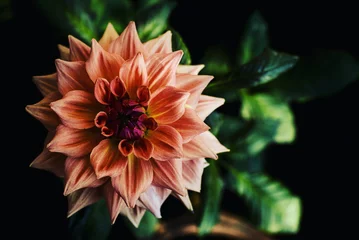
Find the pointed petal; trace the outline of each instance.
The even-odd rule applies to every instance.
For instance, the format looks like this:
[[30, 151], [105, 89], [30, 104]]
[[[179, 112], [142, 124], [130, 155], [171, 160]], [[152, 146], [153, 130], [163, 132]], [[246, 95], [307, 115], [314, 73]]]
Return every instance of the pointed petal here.
[[136, 202], [141, 194], [145, 191], [151, 183], [153, 178], [153, 172], [151, 164], [149, 161], [145, 161], [137, 158], [132, 154], [128, 156], [128, 162], [126, 167], [121, 175], [117, 177], [112, 178], [112, 184], [117, 192], [119, 193], [124, 200], [127, 206], [132, 208], [135, 207]]
[[187, 104], [193, 107], [195, 110], [201, 94], [210, 81], [213, 79], [213, 76], [203, 75], [196, 75], [182, 74], [178, 74], [177, 76], [176, 83], [176, 87], [179, 89], [186, 91], [190, 93], [190, 95], [187, 101]]
[[164, 188], [151, 185], [147, 190], [147, 191], [141, 194], [139, 200], [139, 204], [144, 205], [142, 206], [152, 212], [152, 214], [158, 218], [161, 218], [161, 214], [160, 209], [164, 201], [167, 199], [171, 192], [171, 190]]
[[143, 44], [145, 45], [144, 46], [150, 56], [156, 53], [164, 53], [162, 54], [171, 53], [172, 51], [172, 35], [171, 31], [167, 31], [167, 32], [154, 39], [152, 39]]
[[184, 204], [187, 209], [193, 212], [193, 207], [190, 199], [188, 193], [187, 189], [186, 192], [187, 192], [185, 196], [182, 196], [176, 193], [172, 193], [172, 195], [176, 197], [177, 199], [181, 200], [183, 204]]
[[60, 153], [55, 153], [51, 152], [46, 148], [44, 148], [40, 155], [30, 164], [30, 168], [31, 167], [48, 171], [53, 173], [57, 176], [59, 177], [63, 177], [64, 175], [64, 168], [66, 156]]
[[97, 179], [96, 175], [90, 163], [89, 157], [85, 157], [79, 158], [67, 157], [65, 164], [65, 185], [64, 194], [65, 196], [79, 189], [89, 187], [97, 187], [103, 184], [107, 179]]
[[82, 129], [86, 129], [96, 126], [94, 121], [97, 113], [101, 111], [101, 107], [98, 103], [93, 95], [87, 92], [79, 90], [74, 90], [69, 92], [61, 99], [51, 103], [50, 105], [52, 110], [60, 117], [63, 124], [67, 126], [73, 128]]
[[185, 104], [189, 96], [189, 93], [172, 87], [168, 86], [159, 91], [153, 96], [151, 98], [148, 103], [148, 107], [147, 112], [149, 116], [154, 118], [157, 122], [163, 124], [167, 124], [172, 123], [180, 118], [184, 114], [185, 110]]
[[58, 46], [59, 54], [60, 52], [60, 57], [61, 59], [66, 61], [70, 61], [70, 49], [67, 47], [60, 44], [56, 45]]
[[86, 69], [88, 74], [94, 83], [98, 78], [104, 78], [108, 80], [112, 80], [119, 74], [119, 70], [124, 61], [124, 60], [121, 56], [107, 52], [98, 44], [96, 40], [92, 39], [92, 48], [91, 53], [89, 58], [86, 62]]
[[52, 152], [59, 152], [72, 157], [81, 157], [86, 155], [90, 153], [93, 148], [99, 143], [101, 135], [97, 132], [92, 130], [80, 130], [67, 127], [63, 125], [59, 125], [56, 130], [56, 134], [52, 140], [47, 146], [48, 150]]
[[50, 103], [59, 99], [62, 96], [57, 92], [52, 92], [46, 96], [39, 102], [33, 105], [27, 105], [25, 109], [30, 114], [38, 120], [49, 130], [53, 130], [60, 124], [60, 120], [58, 116], [56, 114], [50, 107]]
[[172, 52], [168, 54], [156, 54], [152, 56], [146, 61], [148, 77], [149, 88], [152, 94], [153, 93], [162, 87], [167, 86], [174, 86], [176, 82], [176, 70], [179, 63], [183, 55], [183, 50]]
[[110, 84], [106, 79], [102, 78], [98, 78], [95, 83], [94, 94], [95, 97], [98, 102], [104, 105], [108, 105], [110, 104], [111, 94], [110, 88]]
[[70, 60], [73, 61], [85, 61], [89, 58], [91, 49], [89, 49], [91, 48], [78, 39], [70, 35], [68, 37], [70, 49]]
[[158, 160], [166, 160], [170, 159], [179, 158], [183, 156], [182, 139], [181, 135], [172, 127], [164, 125], [158, 127], [153, 131], [149, 130], [146, 137], [152, 144], [154, 148], [152, 155], [152, 157]]
[[57, 73], [55, 73], [51, 74], [42, 76], [35, 76], [33, 77], [33, 81], [42, 94], [44, 96], [45, 96], [53, 92], [58, 91], [57, 82]]
[[139, 87], [147, 84], [147, 74], [146, 67], [142, 53], [137, 53], [134, 58], [131, 59], [126, 61], [122, 66], [119, 73], [120, 78], [125, 84], [128, 93], [131, 99], [136, 99], [137, 95], [137, 90]]
[[132, 224], [133, 224], [137, 229], [139, 225], [141, 220], [144, 215], [146, 211], [145, 209], [137, 206], [136, 206], [133, 208], [124, 207], [121, 211], [121, 214], [127, 217]]
[[203, 159], [205, 158], [202, 158], [193, 160], [186, 161], [182, 161], [183, 165], [181, 166], [183, 167], [182, 174], [184, 182], [184, 186], [188, 189], [193, 191], [200, 192], [201, 188], [201, 183], [203, 171], [206, 166], [207, 162]]
[[180, 134], [182, 136], [183, 142], [183, 143], [187, 143], [188, 142], [196, 136], [203, 132], [209, 130], [209, 126], [204, 123], [198, 116], [194, 110], [190, 108], [185, 108], [185, 111], [181, 118], [174, 122], [170, 124], [169, 125], [176, 129]]
[[110, 46], [108, 51], [111, 53], [115, 53], [120, 55], [123, 59], [127, 60], [134, 57], [138, 52], [142, 52], [145, 56], [146, 54], [145, 49], [139, 38], [136, 28], [135, 24], [132, 20], [125, 29], [117, 39], [112, 42]]
[[230, 150], [221, 144], [217, 138], [209, 131], [207, 131], [196, 137], [196, 138], [206, 144], [214, 153], [219, 154], [217, 153], [229, 152]]
[[208, 116], [216, 109], [224, 104], [225, 100], [224, 98], [219, 98], [205, 95], [201, 95], [199, 99], [198, 104], [196, 108], [196, 111], [199, 117], [203, 120], [205, 120], [207, 116]]
[[68, 202], [68, 212], [67, 217], [71, 217], [73, 214], [77, 212], [83, 208], [92, 204], [96, 202], [101, 199], [101, 193], [99, 188], [84, 188], [76, 191], [72, 193], [67, 196]]
[[186, 190], [183, 184], [182, 171], [182, 161], [178, 160], [158, 161], [151, 159], [151, 163], [153, 168], [154, 175], [152, 184], [156, 186], [167, 188], [174, 191], [179, 194], [181, 195], [185, 195], [186, 194]]
[[62, 59], [57, 59], [55, 62], [57, 70], [58, 78], [58, 88], [61, 94], [64, 95], [70, 91], [75, 90], [81, 90], [93, 93], [94, 84], [90, 79], [86, 71], [84, 62], [69, 62], [61, 60]]
[[111, 23], [108, 23], [108, 24], [103, 35], [99, 41], [99, 44], [104, 48], [102, 49], [108, 50], [109, 47], [112, 42], [119, 37], [118, 33], [117, 32]]
[[117, 77], [111, 81], [110, 86], [110, 90], [113, 95], [119, 98], [121, 98], [126, 92], [126, 90], [124, 82], [118, 77]]
[[110, 181], [103, 185], [102, 191], [103, 189], [103, 194], [107, 204], [107, 207], [109, 211], [111, 219], [111, 223], [114, 224], [122, 208], [123, 209], [125, 206], [125, 204], [123, 200], [120, 196], [114, 189], [112, 186], [111, 182]]
[[90, 157], [91, 161], [91, 165], [92, 165], [97, 176], [97, 178], [101, 178], [107, 176], [111, 177], [120, 175], [123, 171], [127, 164], [127, 157], [124, 157], [120, 152], [117, 147], [117, 143], [109, 139], [103, 139], [92, 151]]
[[177, 69], [177, 73], [182, 73], [187, 74], [198, 75], [198, 73], [206, 66], [202, 64], [196, 65], [182, 65], [180, 64]]
[[134, 145], [134, 153], [136, 157], [147, 160], [152, 156], [154, 149], [154, 147], [152, 143], [148, 140], [144, 138], [142, 138], [140, 139], [135, 141], [133, 147]]

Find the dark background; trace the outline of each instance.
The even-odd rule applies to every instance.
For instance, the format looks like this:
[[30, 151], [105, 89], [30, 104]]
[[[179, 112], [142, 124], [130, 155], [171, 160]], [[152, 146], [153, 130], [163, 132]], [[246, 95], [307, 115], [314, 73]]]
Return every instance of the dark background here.
[[[5, 178], [2, 196], [8, 202], [2, 205], [9, 217], [5, 226], [13, 235], [36, 239], [66, 239], [67, 222], [66, 215], [67, 205], [62, 193], [63, 187], [56, 177], [49, 173], [28, 167], [31, 162], [41, 151], [46, 130], [40, 123], [25, 112], [25, 106], [39, 101], [42, 97], [31, 80], [33, 75], [49, 74], [55, 71], [54, 60], [59, 57], [57, 49], [58, 42], [67, 45], [66, 34], [58, 33], [31, 1], [13, 1], [13, 18], [5, 22], [1, 22], [2, 56], [3, 87], [2, 101], [6, 107], [2, 115], [5, 145], [3, 161], [12, 165], [2, 169]], [[356, 234], [356, 219], [357, 163], [357, 139], [359, 118], [357, 114], [357, 96], [359, 92], [359, 85], [357, 81], [333, 96], [317, 99], [304, 104], [292, 103], [297, 129], [297, 137], [294, 144], [270, 146], [267, 153], [266, 169], [269, 174], [282, 182], [294, 193], [300, 196], [303, 202], [303, 214], [300, 231], [297, 235], [289, 236], [279, 235], [276, 239], [328, 239], [329, 236], [335, 239], [352, 239]], [[225, 50], [229, 51], [236, 47], [245, 23], [249, 16], [255, 9], [259, 9], [268, 24], [271, 46], [276, 50], [298, 55], [305, 55], [317, 48], [337, 49], [346, 50], [358, 59], [359, 55], [358, 17], [356, 5], [332, 4], [323, 4], [317, 5], [294, 2], [279, 5], [261, 4], [252, 1], [248, 2], [226, 1], [211, 2], [203, 1], [179, 1], [170, 18], [170, 24], [181, 34], [191, 53], [193, 64], [199, 63], [207, 47], [225, 43]], [[163, 217], [169, 218], [186, 209], [176, 201], [170, 199], [163, 205]], [[234, 195], [226, 192], [222, 207], [241, 212], [242, 202]], [[123, 220], [119, 217], [112, 239], [130, 239], [124, 235], [131, 233], [121, 226]]]

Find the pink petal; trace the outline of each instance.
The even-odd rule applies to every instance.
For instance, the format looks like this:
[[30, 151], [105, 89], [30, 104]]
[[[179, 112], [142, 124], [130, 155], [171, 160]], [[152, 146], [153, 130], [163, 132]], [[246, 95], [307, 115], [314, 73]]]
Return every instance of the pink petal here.
[[151, 183], [153, 178], [153, 172], [151, 164], [149, 161], [145, 161], [137, 158], [132, 154], [128, 156], [128, 163], [122, 174], [117, 177], [112, 178], [112, 183], [115, 189], [121, 196], [124, 200], [127, 206], [131, 208], [135, 207], [136, 202], [141, 194], [146, 190]]
[[108, 50], [109, 47], [112, 42], [119, 37], [118, 33], [117, 32], [111, 23], [108, 23], [104, 33], [100, 40], [99, 39], [99, 44], [104, 48], [102, 49]]
[[184, 114], [185, 110], [185, 104], [189, 96], [189, 93], [172, 87], [168, 86], [159, 91], [154, 95], [151, 98], [148, 103], [148, 107], [147, 112], [149, 116], [154, 118], [158, 123], [165, 124], [173, 123], [177, 120]]
[[87, 72], [91, 79], [94, 83], [98, 78], [104, 78], [110, 80], [115, 78], [119, 74], [119, 70], [124, 61], [124, 60], [120, 55], [110, 53], [106, 51], [93, 39], [92, 42], [92, 48], [91, 53], [89, 58], [86, 62], [86, 68]]
[[94, 120], [95, 125], [97, 128], [101, 128], [105, 126], [108, 120], [108, 116], [106, 112], [102, 111], [101, 111], [99, 112], [98, 112]]
[[107, 179], [98, 179], [90, 163], [89, 157], [83, 157], [79, 158], [67, 157], [65, 164], [65, 184], [64, 195], [67, 195], [79, 189], [89, 187], [97, 187], [103, 184]]
[[94, 120], [98, 112], [101, 111], [101, 106], [97, 102], [93, 95], [87, 92], [79, 90], [75, 90], [69, 92], [61, 99], [50, 104], [52, 110], [56, 112], [61, 119], [63, 124], [67, 126], [72, 128], [83, 129], [87, 129], [95, 126]]
[[136, 206], [133, 208], [124, 207], [121, 211], [121, 214], [127, 217], [132, 224], [133, 224], [137, 229], [139, 225], [141, 220], [144, 215], [146, 211], [145, 209], [138, 206]]
[[203, 133], [196, 137], [197, 139], [197, 140], [201, 141], [207, 145], [214, 153], [219, 154], [217, 153], [229, 152], [230, 150], [221, 144], [217, 138], [209, 131], [207, 131]]
[[111, 93], [115, 96], [119, 98], [121, 98], [126, 92], [125, 84], [123, 82], [119, 77], [117, 77], [111, 81], [110, 86]]
[[169, 125], [171, 126], [177, 130], [181, 135], [183, 139], [183, 143], [187, 143], [188, 142], [193, 138], [201, 133], [206, 131], [209, 130], [209, 126], [204, 123], [198, 116], [194, 110], [190, 108], [185, 108], [185, 111], [181, 118], [174, 122]]
[[119, 54], [123, 59], [127, 60], [133, 58], [138, 52], [142, 52], [146, 56], [145, 49], [139, 38], [136, 28], [135, 24], [132, 20], [118, 38], [111, 43], [109, 48], [109, 52]]
[[58, 59], [55, 61], [57, 70], [58, 78], [58, 88], [61, 94], [64, 95], [73, 90], [81, 90], [93, 93], [94, 84], [90, 79], [86, 71], [84, 62], [69, 62]]
[[177, 73], [182, 73], [187, 74], [198, 75], [198, 73], [206, 66], [202, 64], [198, 65], [182, 65], [180, 64], [177, 69]]
[[120, 175], [123, 171], [127, 164], [127, 157], [124, 157], [120, 152], [117, 147], [117, 143], [109, 139], [104, 139], [93, 149], [90, 156], [91, 164], [98, 178], [106, 177], [107, 176], [111, 177]]
[[178, 160], [158, 161], [151, 159], [153, 170], [154, 175], [153, 176], [153, 185], [170, 189], [181, 195], [185, 195], [186, 193], [186, 189], [184, 188], [182, 174], [182, 161]]
[[156, 130], [152, 131], [150, 129], [146, 137], [152, 144], [154, 148], [152, 155], [152, 157], [158, 160], [166, 160], [170, 159], [179, 158], [183, 156], [182, 141], [182, 137], [174, 128], [169, 126], [164, 125], [162, 126], [158, 126]]
[[105, 198], [110, 215], [111, 219], [111, 223], [114, 224], [122, 208], [123, 209], [125, 207], [125, 203], [124, 202], [120, 196], [114, 189], [112, 186], [111, 182], [107, 182], [107, 183], [103, 185], [103, 194]]
[[60, 52], [60, 57], [61, 59], [66, 61], [70, 61], [70, 49], [67, 47], [60, 44], [56, 45], [58, 46], [59, 54]]
[[183, 50], [173, 52], [166, 54], [156, 54], [150, 57], [146, 63], [147, 67], [148, 79], [150, 92], [153, 93], [162, 87], [167, 86], [174, 86], [176, 82], [176, 70], [179, 63], [183, 55]]
[[95, 83], [94, 94], [95, 97], [98, 102], [104, 105], [109, 105], [110, 103], [111, 92], [110, 89], [110, 84], [106, 79], [102, 78], [98, 78]]
[[152, 156], [154, 149], [154, 147], [152, 143], [148, 140], [144, 138], [142, 138], [140, 139], [135, 141], [134, 144], [134, 153], [136, 157], [147, 160]]
[[188, 193], [187, 189], [186, 191], [186, 195], [184, 196], [182, 196], [176, 193], [172, 193], [173, 197], [174, 196], [181, 201], [182, 201], [182, 202], [188, 210], [189, 210], [193, 212], [193, 207], [190, 199]]
[[224, 98], [219, 98], [205, 95], [201, 95], [199, 99], [198, 104], [196, 108], [196, 111], [199, 117], [203, 120], [205, 120], [207, 116], [208, 116], [216, 109], [224, 104], [225, 100]]
[[131, 99], [136, 99], [137, 95], [137, 90], [140, 86], [148, 84], [147, 83], [147, 74], [146, 67], [142, 53], [137, 53], [134, 58], [131, 59], [126, 61], [122, 66], [119, 74], [121, 80], [125, 83], [126, 89]]
[[89, 58], [91, 49], [89, 49], [91, 48], [78, 39], [70, 35], [68, 37], [70, 49], [70, 60], [73, 61], [85, 61]]
[[188, 189], [193, 191], [200, 192], [201, 188], [201, 183], [203, 171], [206, 166], [207, 162], [203, 159], [205, 158], [202, 158], [193, 160], [186, 161], [182, 161], [183, 165], [181, 166], [183, 167], [182, 174], [184, 182], [184, 186]]
[[50, 107], [50, 103], [60, 98], [62, 96], [57, 92], [52, 92], [46, 96], [39, 102], [33, 105], [27, 105], [25, 109], [30, 114], [38, 120], [49, 130], [54, 130], [60, 123], [59, 117], [56, 114]]
[[98, 144], [100, 140], [99, 137], [101, 136], [97, 131], [89, 130], [82, 130], [70, 128], [63, 125], [59, 125], [56, 130], [56, 134], [52, 140], [47, 146], [48, 150], [52, 152], [59, 152], [72, 157], [81, 157], [86, 155], [90, 153], [93, 148]]
[[199, 100], [201, 94], [210, 81], [213, 79], [213, 76], [201, 75], [177, 74], [176, 84], [176, 88], [186, 91], [190, 93], [190, 95], [187, 101], [187, 104], [191, 106], [195, 109]]
[[68, 202], [68, 212], [67, 217], [71, 217], [73, 214], [77, 212], [83, 208], [92, 204], [96, 202], [101, 199], [101, 193], [99, 188], [84, 188], [76, 191], [72, 193], [67, 196]]
[[44, 96], [45, 96], [53, 92], [58, 91], [57, 84], [57, 73], [55, 73], [51, 74], [42, 76], [35, 76], [34, 75], [33, 80], [35, 84], [42, 94]]
[[160, 209], [163, 203], [171, 193], [171, 190], [164, 188], [151, 185], [152, 186], [148, 187], [147, 191], [141, 194], [139, 200], [139, 206], [144, 205], [142, 206], [152, 212], [152, 214], [158, 218], [162, 218], [161, 217]]
[[144, 46], [149, 55], [150, 56], [156, 53], [164, 53], [164, 54], [173, 52], [172, 51], [172, 35], [171, 31], [167, 31], [167, 32], [154, 39], [150, 40], [145, 43], [144, 42]]

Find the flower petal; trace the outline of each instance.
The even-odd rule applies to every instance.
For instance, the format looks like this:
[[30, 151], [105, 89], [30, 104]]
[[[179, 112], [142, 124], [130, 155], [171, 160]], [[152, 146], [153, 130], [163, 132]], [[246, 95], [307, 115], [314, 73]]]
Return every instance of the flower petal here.
[[144, 215], [146, 211], [145, 209], [138, 206], [136, 206], [133, 208], [124, 207], [121, 211], [121, 214], [127, 217], [132, 224], [133, 224], [137, 229], [139, 225], [141, 220]]
[[70, 49], [67, 47], [63, 45], [59, 44], [57, 45], [58, 47], [58, 49], [60, 53], [60, 57], [61, 59], [66, 61], [70, 61]]
[[143, 44], [146, 50], [150, 56], [156, 53], [164, 53], [164, 54], [173, 52], [172, 51], [172, 35], [171, 31], [168, 31], [154, 39], [152, 39]]
[[158, 161], [151, 159], [151, 163], [153, 168], [153, 180], [152, 184], [156, 186], [167, 188], [174, 191], [179, 194], [181, 195], [185, 195], [186, 194], [186, 190], [183, 184], [182, 171], [182, 161], [178, 160]]
[[159, 91], [153, 96], [151, 98], [148, 103], [148, 107], [147, 112], [149, 116], [154, 118], [158, 123], [163, 124], [167, 124], [172, 123], [180, 118], [184, 114], [185, 110], [185, 104], [189, 96], [189, 93], [178, 89], [173, 87], [168, 86]]
[[98, 44], [96, 40], [92, 39], [92, 48], [91, 53], [89, 58], [86, 62], [86, 68], [87, 72], [91, 79], [94, 83], [98, 78], [104, 78], [110, 80], [114, 79], [119, 74], [119, 70], [124, 61], [124, 60], [120, 55], [110, 53], [106, 51]]
[[56, 134], [52, 140], [47, 146], [48, 150], [52, 152], [59, 152], [72, 157], [81, 157], [86, 155], [90, 153], [93, 148], [98, 144], [100, 140], [99, 138], [101, 135], [97, 132], [92, 130], [82, 130], [70, 128], [63, 125], [59, 125], [56, 130]]
[[101, 199], [101, 193], [99, 188], [84, 188], [76, 191], [72, 193], [67, 196], [68, 202], [68, 211], [67, 216], [68, 218], [72, 216], [73, 214], [77, 212], [83, 208], [92, 204], [96, 202]]
[[128, 161], [127, 165], [122, 174], [117, 177], [112, 178], [112, 184], [117, 192], [119, 193], [124, 200], [127, 206], [131, 208], [135, 207], [136, 202], [141, 194], [145, 191], [151, 183], [153, 178], [153, 172], [151, 164], [149, 161], [145, 161], [135, 157], [133, 154], [128, 156]]
[[142, 138], [140, 139], [135, 141], [133, 147], [134, 145], [134, 153], [136, 157], [147, 160], [151, 157], [154, 150], [154, 147], [152, 143], [148, 140], [144, 138]]
[[117, 77], [111, 81], [110, 86], [111, 93], [115, 96], [119, 98], [121, 98], [126, 92], [125, 84], [123, 82], [119, 77]]
[[147, 191], [141, 194], [139, 200], [139, 206], [143, 205], [143, 207], [154, 213], [152, 214], [158, 218], [162, 218], [161, 217], [160, 209], [163, 203], [171, 193], [171, 190], [164, 188], [151, 185], [152, 186], [148, 187]]
[[25, 109], [30, 114], [38, 120], [49, 130], [53, 130], [60, 124], [60, 120], [58, 116], [56, 114], [50, 107], [51, 102], [58, 100], [61, 96], [58, 92], [52, 92], [46, 96], [39, 102], [33, 105], [27, 105]]
[[169, 125], [176, 129], [181, 135], [183, 140], [183, 144], [188, 142], [196, 136], [203, 132], [209, 130], [209, 126], [204, 123], [198, 116], [194, 110], [190, 108], [185, 108], [185, 111], [181, 118], [180, 118], [176, 121], [170, 124]]
[[70, 35], [68, 37], [70, 49], [70, 60], [73, 61], [85, 61], [89, 58], [91, 49], [89, 49], [91, 48], [78, 39]]
[[102, 49], [108, 50], [109, 47], [112, 42], [119, 37], [118, 33], [117, 32], [111, 23], [108, 23], [103, 35], [99, 41], [99, 44], [104, 48]]
[[120, 196], [114, 189], [112, 186], [111, 182], [110, 181], [103, 185], [103, 194], [105, 198], [110, 215], [111, 219], [111, 223], [114, 224], [116, 220], [116, 219], [120, 212], [125, 206], [125, 204], [123, 200]]
[[58, 58], [55, 62], [57, 70], [58, 78], [58, 89], [63, 96], [70, 91], [75, 90], [82, 90], [93, 93], [94, 84], [90, 79], [86, 71], [84, 62], [70, 62], [64, 61]]
[[110, 84], [106, 79], [102, 78], [98, 78], [95, 83], [94, 94], [95, 97], [98, 102], [104, 105], [109, 105], [110, 103], [111, 93], [110, 88]]
[[54, 73], [52, 74], [41, 76], [35, 76], [33, 77], [33, 81], [44, 97], [52, 92], [58, 91], [57, 80], [57, 73]]
[[178, 194], [173, 192], [172, 195], [174, 196], [181, 201], [182, 201], [182, 202], [188, 210], [192, 211], [193, 213], [193, 207], [190, 199], [188, 193], [187, 189], [186, 192], [187, 192], [185, 196], [182, 196]]
[[98, 178], [101, 178], [107, 176], [112, 177], [120, 175], [123, 171], [127, 164], [127, 157], [124, 157], [120, 152], [117, 147], [117, 143], [109, 139], [104, 139], [93, 149], [90, 156], [91, 164]]
[[197, 159], [186, 161], [182, 161], [183, 165], [181, 166], [183, 167], [182, 174], [184, 182], [184, 186], [188, 189], [193, 191], [200, 192], [201, 188], [201, 183], [203, 171], [204, 169], [207, 165], [207, 163], [204, 158], [199, 158], [201, 159]]
[[186, 91], [190, 93], [190, 95], [187, 101], [187, 104], [191, 106], [195, 109], [199, 100], [201, 94], [210, 81], [213, 79], [213, 76], [203, 75], [177, 74], [176, 84], [176, 88]]
[[179, 158], [183, 156], [182, 139], [181, 135], [172, 127], [164, 125], [156, 127], [158, 128], [153, 131], [149, 130], [146, 137], [152, 144], [154, 148], [152, 155], [152, 157], [158, 160], [166, 160], [170, 159]]
[[65, 164], [65, 185], [64, 194], [65, 196], [79, 189], [89, 187], [97, 187], [103, 184], [107, 179], [98, 179], [90, 163], [89, 156], [86, 157], [77, 158], [69, 157], [67, 158]]
[[194, 65], [182, 65], [180, 64], [177, 69], [177, 73], [183, 73], [187, 74], [198, 75], [198, 74], [205, 66], [204, 64]]
[[207, 116], [208, 116], [216, 109], [224, 104], [225, 100], [224, 98], [219, 98], [205, 95], [201, 95], [199, 99], [198, 104], [196, 108], [196, 111], [199, 117], [203, 120], [205, 120]]
[[134, 58], [131, 59], [126, 61], [122, 66], [119, 74], [121, 80], [125, 83], [126, 89], [131, 99], [136, 99], [137, 95], [137, 90], [140, 86], [148, 84], [147, 83], [147, 74], [146, 67], [142, 53], [137, 53]]
[[221, 144], [217, 138], [209, 131], [207, 131], [196, 137], [196, 138], [206, 144], [214, 153], [219, 154], [217, 153], [229, 152], [230, 150]]
[[140, 40], [137, 32], [135, 23], [132, 20], [118, 38], [111, 43], [108, 51], [111, 53], [115, 53], [120, 55], [123, 59], [127, 60], [134, 57], [138, 52], [142, 52], [145, 56], [146, 55], [144, 46], [143, 45]]

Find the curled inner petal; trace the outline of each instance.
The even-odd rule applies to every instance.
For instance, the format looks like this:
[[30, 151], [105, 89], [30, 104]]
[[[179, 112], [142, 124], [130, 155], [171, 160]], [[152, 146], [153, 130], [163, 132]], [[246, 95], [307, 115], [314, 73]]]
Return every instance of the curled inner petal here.
[[99, 112], [96, 116], [94, 122], [95, 120], [95, 126], [99, 128], [101, 128], [106, 125], [106, 123], [108, 119], [107, 113], [103, 111]]

